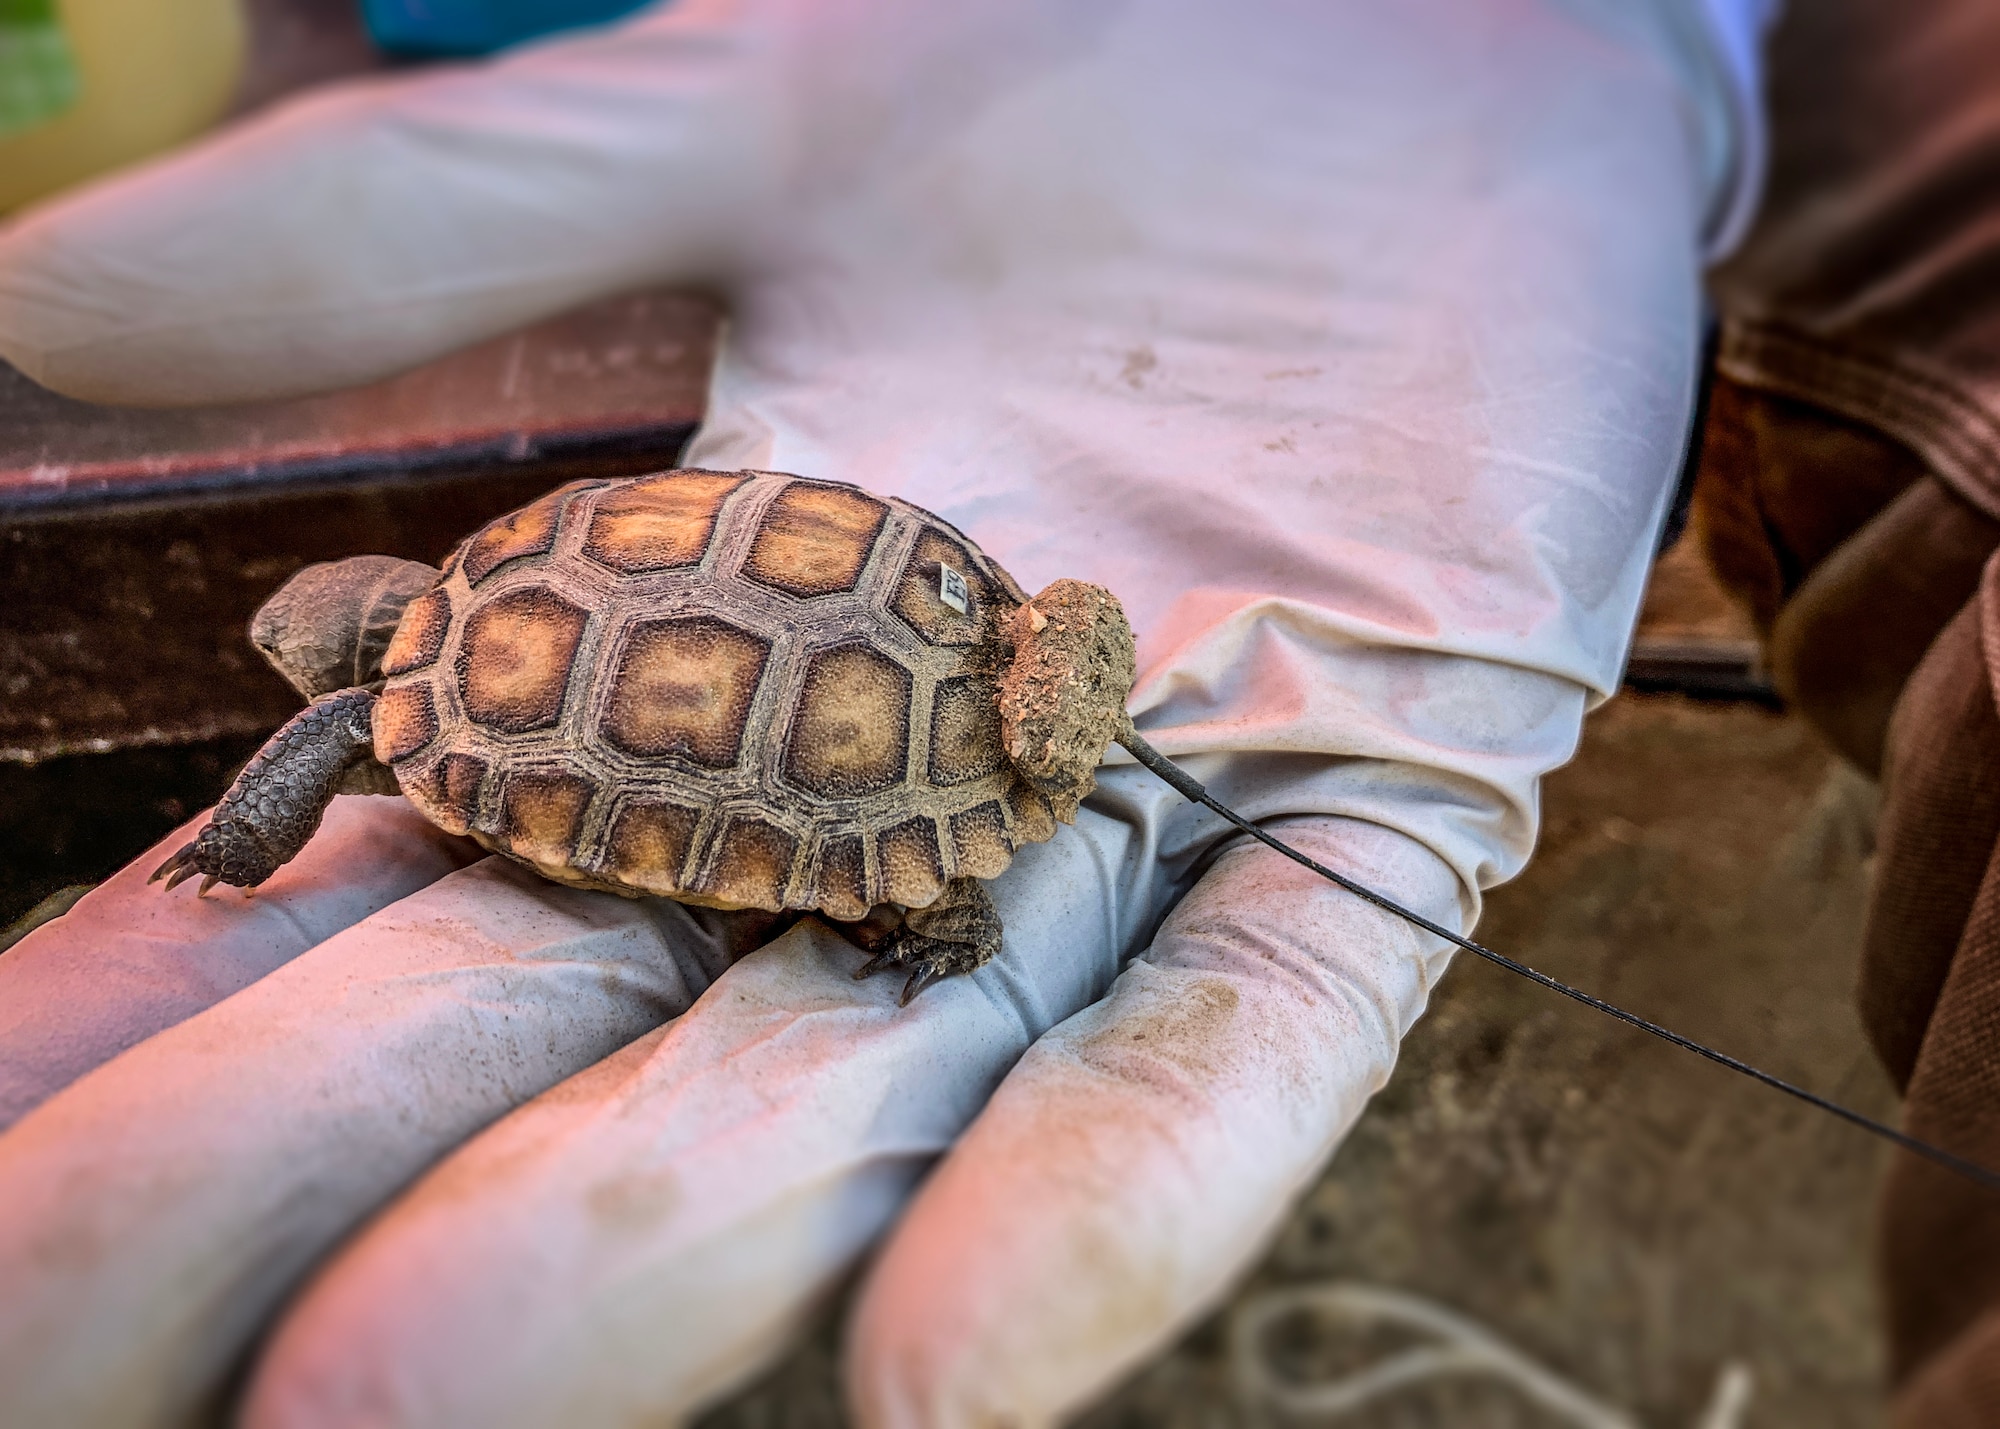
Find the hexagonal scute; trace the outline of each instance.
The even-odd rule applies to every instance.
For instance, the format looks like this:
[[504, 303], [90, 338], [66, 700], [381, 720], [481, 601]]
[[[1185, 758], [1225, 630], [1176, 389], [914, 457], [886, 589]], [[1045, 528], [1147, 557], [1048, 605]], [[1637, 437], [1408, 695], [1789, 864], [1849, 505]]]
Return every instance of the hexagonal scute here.
[[384, 654], [382, 669], [383, 675], [394, 677], [431, 664], [439, 655], [450, 623], [451, 611], [448, 593], [441, 589], [435, 589], [412, 601], [405, 609], [397, 628]]
[[556, 770], [518, 771], [507, 775], [501, 798], [501, 832], [516, 855], [538, 863], [564, 867], [572, 865], [581, 821], [595, 791], [593, 783], [580, 775]]
[[1013, 856], [1014, 846], [1007, 832], [1005, 816], [998, 802], [989, 802], [952, 814], [949, 819], [949, 826], [955, 850], [958, 876], [992, 879], [1007, 868]]
[[940, 856], [936, 825], [930, 818], [919, 816], [892, 827], [880, 834], [877, 845], [882, 871], [883, 895], [886, 900], [910, 906], [926, 906], [936, 898], [946, 880]]
[[459, 560], [469, 583], [476, 586], [502, 565], [519, 557], [545, 553], [555, 545], [562, 501], [572, 488], [566, 486], [490, 523], [466, 543]]
[[696, 892], [724, 907], [762, 908], [774, 911], [782, 907], [798, 850], [798, 839], [787, 830], [748, 815], [731, 815], [717, 840], [711, 859], [711, 866]]
[[800, 482], [787, 487], [765, 511], [742, 570], [749, 580], [798, 596], [809, 597], [853, 590], [887, 518], [887, 506], [853, 488]]
[[612, 824], [605, 869], [628, 886], [660, 892], [680, 889], [682, 875], [701, 816], [701, 810], [667, 801], [646, 799], [630, 802], [618, 814]]
[[619, 749], [643, 756], [676, 756], [712, 768], [729, 768], [737, 762], [747, 721], [771, 647], [764, 639], [709, 616], [641, 622], [627, 632], [612, 677], [612, 690], [603, 725], [604, 737]]
[[[926, 527], [916, 542], [900, 575], [891, 608], [928, 643], [941, 646], [963, 646], [977, 643], [989, 630], [989, 621], [1012, 603], [992, 587], [960, 545], [934, 529]], [[963, 578], [969, 598], [967, 611], [961, 613], [941, 596], [941, 567], [947, 567]]]
[[989, 680], [977, 677], [959, 677], [940, 682], [934, 697], [928, 771], [932, 781], [944, 787], [983, 777], [999, 769], [1005, 760], [995, 685]]
[[1045, 842], [1055, 835], [1057, 823], [1047, 798], [1023, 780], [1007, 791], [1005, 800], [1011, 819], [1010, 838], [1017, 848], [1027, 844]]
[[870, 910], [866, 875], [864, 841], [860, 833], [830, 835], [822, 841], [815, 877], [820, 909], [831, 918], [854, 921], [864, 918]]
[[697, 565], [706, 551], [724, 500], [746, 479], [743, 475], [688, 471], [638, 479], [607, 491], [597, 499], [584, 546], [586, 556], [620, 573], [637, 574]]
[[830, 798], [856, 797], [880, 791], [902, 780], [907, 768], [912, 675], [878, 650], [862, 645], [845, 645], [819, 652], [811, 658], [787, 736], [783, 769], [788, 779], [802, 789]]
[[439, 726], [431, 689], [426, 683], [412, 683], [391, 688], [377, 698], [371, 712], [373, 743], [376, 758], [386, 764], [400, 762], [425, 747], [438, 733]]
[[474, 611], [464, 629], [457, 663], [461, 700], [468, 717], [481, 724], [511, 734], [550, 726], [559, 719], [576, 652], [588, 621], [587, 613], [546, 588], [528, 587], [505, 593]]
[[456, 751], [448, 751], [430, 764], [411, 780], [404, 781], [406, 789], [428, 816], [452, 833], [464, 834], [478, 821], [480, 796], [488, 766], [482, 759]]

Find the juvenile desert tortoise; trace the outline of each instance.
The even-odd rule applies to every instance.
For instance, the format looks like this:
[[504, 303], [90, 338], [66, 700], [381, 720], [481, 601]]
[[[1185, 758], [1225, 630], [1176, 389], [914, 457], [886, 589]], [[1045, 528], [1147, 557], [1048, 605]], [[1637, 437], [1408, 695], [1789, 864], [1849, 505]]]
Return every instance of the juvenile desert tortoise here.
[[675, 471], [636, 479], [575, 482], [480, 530], [437, 569], [376, 556], [302, 570], [256, 614], [252, 639], [310, 702], [246, 767], [202, 830], [152, 876], [256, 886], [303, 848], [335, 792], [403, 793], [434, 822], [567, 884], [720, 907], [821, 912], [876, 954], [857, 974], [906, 966], [905, 1002], [935, 978], [976, 969], [999, 951], [1000, 919], [978, 880], [1000, 874], [1021, 844], [1050, 839], [1094, 785], [1092, 770], [1113, 738], [1174, 789], [1250, 837], [1432, 935], [1823, 1108], [1990, 1187], [1997, 1174], [1636, 1017], [1492, 951], [1311, 859], [1224, 805], [1136, 733], [1123, 709], [1135, 673], [1132, 635], [1115, 598], [1097, 586], [1058, 580], [1028, 603], [1008, 574], [950, 525], [915, 506], [845, 485], [762, 472]]
[[383, 557], [361, 557], [301, 571], [257, 613], [252, 639], [311, 703], [253, 758], [200, 832], [153, 876], [255, 887], [304, 847], [334, 792], [403, 792], [428, 819], [563, 883], [723, 908], [815, 911], [846, 925], [883, 966], [910, 968], [905, 1000], [934, 978], [979, 967], [999, 949], [1000, 920], [980, 883], [1072, 817], [1108, 741], [1131, 733], [1123, 708], [1135, 670], [1131, 633], [1116, 599], [1099, 587], [1059, 580], [1030, 604], [1009, 575], [950, 524], [904, 501], [778, 473], [687, 471], [571, 484], [481, 529], [437, 569]]

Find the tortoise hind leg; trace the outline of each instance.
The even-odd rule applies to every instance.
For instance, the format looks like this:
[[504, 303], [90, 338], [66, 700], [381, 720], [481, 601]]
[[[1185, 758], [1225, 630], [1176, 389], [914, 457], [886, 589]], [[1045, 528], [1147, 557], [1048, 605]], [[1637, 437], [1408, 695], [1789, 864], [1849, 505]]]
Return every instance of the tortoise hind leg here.
[[276, 733], [241, 772], [198, 835], [154, 872], [152, 880], [167, 877], [167, 890], [197, 873], [204, 875], [201, 893], [220, 881], [239, 887], [256, 887], [299, 852], [317, 829], [327, 804], [349, 773], [364, 760], [372, 759], [372, 693], [360, 688], [337, 691], [317, 699]]
[[910, 910], [905, 916], [901, 933], [853, 975], [859, 980], [887, 967], [910, 968], [910, 975], [899, 1001], [906, 1006], [927, 987], [944, 977], [976, 971], [1000, 951], [1002, 924], [993, 902], [979, 879], [961, 878], [950, 881], [938, 899], [927, 907]]

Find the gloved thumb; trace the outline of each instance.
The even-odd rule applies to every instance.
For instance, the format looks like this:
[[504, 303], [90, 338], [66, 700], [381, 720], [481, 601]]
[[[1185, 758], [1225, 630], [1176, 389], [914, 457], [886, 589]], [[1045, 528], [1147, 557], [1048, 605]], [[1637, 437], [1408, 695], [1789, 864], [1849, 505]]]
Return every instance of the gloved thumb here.
[[717, 280], [734, 261], [772, 166], [746, 70], [758, 52], [731, 33], [734, 6], [691, 0], [617, 29], [524, 50], [494, 63], [364, 82], [306, 97], [170, 157], [29, 211], [0, 231], [0, 354], [39, 382], [76, 397], [132, 405], [196, 404], [298, 395], [373, 380], [583, 301], [644, 283]]

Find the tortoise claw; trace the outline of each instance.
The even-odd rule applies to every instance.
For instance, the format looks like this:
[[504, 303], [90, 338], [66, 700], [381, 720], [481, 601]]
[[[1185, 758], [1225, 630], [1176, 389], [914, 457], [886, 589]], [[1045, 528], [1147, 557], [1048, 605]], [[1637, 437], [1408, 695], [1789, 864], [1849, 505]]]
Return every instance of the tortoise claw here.
[[862, 981], [885, 968], [898, 962], [892, 949], [886, 949], [872, 957], [852, 974], [854, 981]]
[[201, 874], [202, 880], [196, 896], [204, 895], [221, 880], [220, 875], [204, 869], [198, 841], [186, 844], [156, 869], [148, 879], [149, 884], [165, 877], [164, 892], [172, 892], [179, 884]]
[[918, 966], [911, 974], [899, 998], [899, 1005], [905, 1007], [930, 986], [948, 975], [935, 964], [927, 963]]
[[[925, 959], [915, 964], [899, 997], [899, 1005], [906, 1007], [927, 988], [949, 974], [936, 961]], [[893, 949], [875, 955], [852, 974], [854, 980], [861, 981], [886, 968], [908, 966], [908, 960], [897, 956]]]
[[183, 846], [154, 870], [147, 880], [149, 884], [159, 881], [163, 877], [185, 866], [191, 858], [194, 850], [194, 844], [190, 843]]
[[877, 953], [851, 975], [857, 981], [864, 980], [876, 973], [890, 967], [910, 967], [910, 974], [899, 997], [899, 1005], [906, 1007], [929, 986], [949, 975], [949, 971], [940, 959], [929, 957], [910, 958], [900, 945]]

